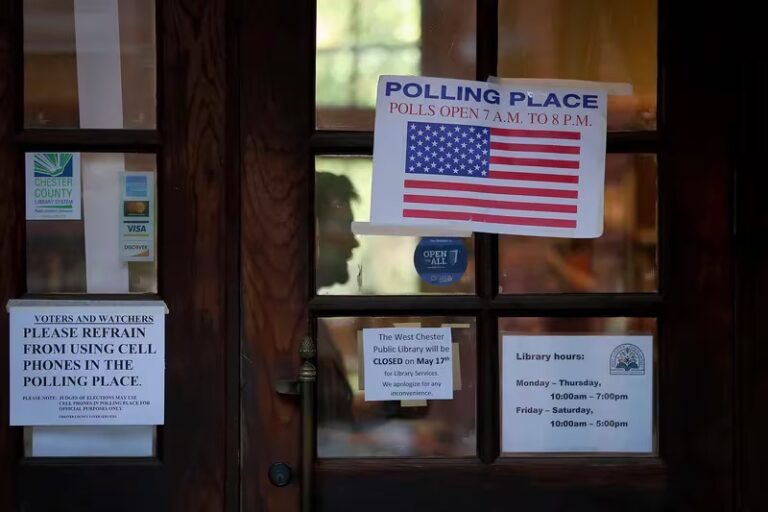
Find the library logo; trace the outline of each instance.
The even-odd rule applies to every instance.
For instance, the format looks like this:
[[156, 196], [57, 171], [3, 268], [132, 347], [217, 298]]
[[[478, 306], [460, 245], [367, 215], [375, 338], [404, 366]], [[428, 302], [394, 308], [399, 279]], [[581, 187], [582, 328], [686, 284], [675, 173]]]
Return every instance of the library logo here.
[[34, 178], [73, 178], [73, 153], [36, 153], [34, 156], [33, 164]]
[[610, 375], [645, 375], [645, 358], [641, 349], [635, 345], [631, 344], [623, 344], [616, 347], [612, 352], [610, 358]]

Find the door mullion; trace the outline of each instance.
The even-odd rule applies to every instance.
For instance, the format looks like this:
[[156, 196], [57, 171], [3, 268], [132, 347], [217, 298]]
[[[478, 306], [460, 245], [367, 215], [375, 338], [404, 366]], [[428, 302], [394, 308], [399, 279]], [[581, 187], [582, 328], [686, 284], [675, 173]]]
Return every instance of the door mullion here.
[[[486, 307], [482, 309], [478, 319], [477, 341], [478, 345], [478, 431], [477, 436], [479, 456], [484, 463], [491, 463], [499, 454], [498, 369], [497, 358], [498, 350], [497, 321], [496, 314]], [[476, 55], [477, 62], [476, 77], [479, 81], [497, 73], [498, 24], [498, 0], [477, 0], [477, 26]], [[476, 233], [476, 272], [477, 294], [488, 305], [498, 292], [498, 235]]]

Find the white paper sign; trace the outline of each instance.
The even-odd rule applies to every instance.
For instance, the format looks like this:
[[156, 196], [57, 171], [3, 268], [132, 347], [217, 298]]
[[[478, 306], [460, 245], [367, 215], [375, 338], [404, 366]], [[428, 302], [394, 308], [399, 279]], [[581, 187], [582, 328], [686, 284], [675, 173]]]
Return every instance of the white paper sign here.
[[80, 304], [52, 305], [50, 301], [13, 301], [9, 303], [10, 321], [10, 425], [159, 425], [164, 423], [164, 327], [165, 304], [160, 301], [143, 301], [135, 304], [125, 303]]
[[604, 90], [558, 87], [556, 80], [548, 87], [523, 87], [472, 81], [422, 77], [382, 76], [379, 80], [375, 124], [371, 224], [441, 227], [460, 230], [553, 237], [593, 238], [601, 235], [603, 227], [603, 199], [606, 141], [606, 95]]
[[364, 358], [365, 401], [453, 399], [453, 378], [451, 328], [380, 328], [363, 330]]
[[79, 153], [44, 153], [26, 153], [25, 158], [26, 216], [26, 220], [81, 220], [81, 180], [80, 157]]
[[120, 208], [120, 253], [122, 261], [154, 261], [154, 221], [155, 217], [154, 208], [154, 172], [122, 172], [120, 178], [121, 195]]
[[125, 156], [121, 153], [89, 153], [82, 160], [83, 184], [83, 205], [85, 241], [86, 273], [86, 287], [88, 293], [128, 293], [130, 289], [128, 264], [120, 259], [120, 235], [119, 226], [121, 199], [120, 178], [125, 169]]
[[598, 452], [651, 453], [653, 448], [653, 336], [529, 336], [503, 335], [502, 362], [502, 451], [509, 453], [554, 452]]

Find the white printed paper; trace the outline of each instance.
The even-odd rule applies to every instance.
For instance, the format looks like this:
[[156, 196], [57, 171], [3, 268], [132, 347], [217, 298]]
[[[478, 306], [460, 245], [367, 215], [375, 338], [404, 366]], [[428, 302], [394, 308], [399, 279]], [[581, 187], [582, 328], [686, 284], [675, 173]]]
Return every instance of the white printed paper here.
[[621, 336], [584, 336], [534, 336], [504, 335], [502, 344], [502, 451], [508, 453], [553, 452], [596, 452], [649, 453], [653, 452], [653, 341], [651, 335]]
[[[74, 0], [74, 12], [79, 118], [81, 128], [120, 128], [124, 127], [119, 11], [118, 0]], [[86, 284], [88, 293], [129, 293], [129, 273], [127, 264], [120, 259], [118, 226], [120, 218], [116, 205], [120, 200], [120, 173], [125, 170], [125, 156], [121, 153], [90, 153], [85, 156], [83, 166], [84, 192], [83, 196], [86, 264]]]
[[550, 86], [524, 87], [473, 81], [423, 77], [383, 76], [379, 79], [375, 124], [371, 224], [440, 227], [459, 230], [552, 237], [593, 238], [601, 235], [603, 228], [603, 201], [606, 141], [606, 92], [602, 89], [583, 89], [560, 86], [554, 80]]
[[154, 208], [154, 172], [123, 172], [120, 179], [121, 192], [120, 211], [120, 253], [122, 261], [154, 261], [154, 246], [155, 235], [154, 228], [155, 213]]
[[364, 360], [364, 384], [366, 401], [453, 399], [453, 377], [451, 328], [378, 328], [363, 330]]
[[9, 307], [10, 315], [10, 425], [163, 425], [164, 411], [164, 325], [165, 305], [158, 301], [138, 304], [70, 305], [42, 305], [15, 300]]
[[118, 129], [124, 127], [123, 118], [123, 98], [120, 35], [119, 10], [118, 0], [74, 0], [74, 12], [79, 118], [81, 128]]
[[26, 213], [26, 220], [81, 220], [81, 180], [80, 153], [74, 153], [39, 152], [41, 153], [26, 153], [25, 159]]
[[86, 284], [88, 293], [129, 293], [129, 271], [127, 263], [120, 259], [120, 233], [119, 229], [120, 217], [119, 207], [120, 203], [120, 177], [125, 169], [125, 159], [123, 154], [115, 153], [93, 153], [83, 155], [83, 196], [86, 267]]
[[107, 426], [38, 426], [30, 427], [29, 444], [25, 456], [34, 457], [150, 457], [155, 455], [155, 426], [149, 425], [140, 425], [120, 426], [111, 425]]

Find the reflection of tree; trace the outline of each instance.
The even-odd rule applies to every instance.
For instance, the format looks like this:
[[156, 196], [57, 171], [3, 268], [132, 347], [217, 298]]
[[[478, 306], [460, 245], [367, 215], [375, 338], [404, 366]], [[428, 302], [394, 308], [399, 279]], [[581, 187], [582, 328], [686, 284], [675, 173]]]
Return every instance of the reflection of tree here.
[[374, 2], [363, 0], [319, 0], [317, 8], [317, 37], [316, 96], [318, 108], [317, 117], [318, 126], [329, 128], [372, 128], [378, 76], [385, 74], [399, 74], [414, 75], [419, 74], [420, 5], [418, 0], [378, 0]]
[[322, 128], [372, 129], [377, 83], [380, 75], [409, 75], [442, 76], [471, 79], [475, 77], [475, 52], [476, 38], [475, 3], [464, 0], [319, 0], [317, 10], [317, 60], [316, 71], [317, 125]]

